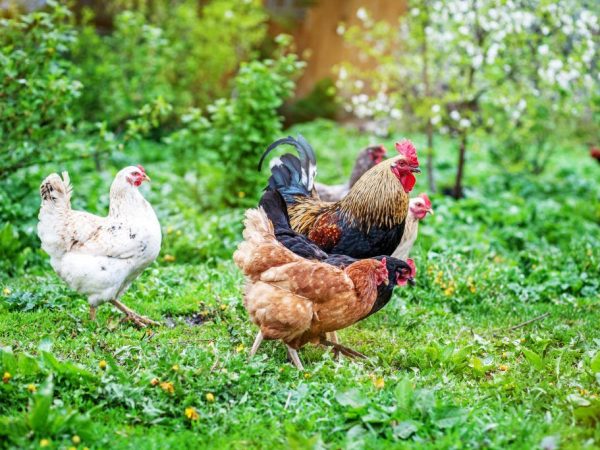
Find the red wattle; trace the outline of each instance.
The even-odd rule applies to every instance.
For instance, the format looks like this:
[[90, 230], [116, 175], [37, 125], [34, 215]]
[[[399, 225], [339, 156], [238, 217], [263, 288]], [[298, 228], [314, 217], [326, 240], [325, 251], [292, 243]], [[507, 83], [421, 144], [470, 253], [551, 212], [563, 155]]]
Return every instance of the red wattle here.
[[411, 192], [416, 182], [416, 179], [412, 172], [407, 172], [402, 174], [400, 180], [404, 190], [407, 193]]

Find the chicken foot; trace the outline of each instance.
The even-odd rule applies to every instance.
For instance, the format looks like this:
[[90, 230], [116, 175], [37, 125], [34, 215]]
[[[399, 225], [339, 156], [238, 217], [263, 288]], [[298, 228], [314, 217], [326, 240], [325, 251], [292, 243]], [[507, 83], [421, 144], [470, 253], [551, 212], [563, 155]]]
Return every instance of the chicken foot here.
[[91, 305], [89, 307], [89, 315], [90, 321], [95, 322], [96, 320], [96, 307]]
[[348, 347], [342, 345], [338, 343], [333, 342], [322, 337], [320, 341], [321, 345], [333, 347], [335, 352], [336, 349], [343, 355], [353, 358], [362, 358], [366, 360], [367, 356], [363, 354]]
[[[336, 331], [332, 331], [334, 332], [330, 332], [326, 333], [326, 339], [330, 341], [335, 344], [339, 344], [339, 339]], [[339, 358], [340, 352], [340, 350], [334, 347], [332, 351], [333, 351], [334, 359], [336, 362]]]
[[126, 319], [132, 321], [137, 327], [144, 328], [148, 325], [152, 325], [157, 326], [161, 323], [152, 320], [147, 317], [140, 315], [134, 311], [129, 308], [118, 300], [112, 300], [111, 302], [115, 307], [121, 311], [126, 314]]

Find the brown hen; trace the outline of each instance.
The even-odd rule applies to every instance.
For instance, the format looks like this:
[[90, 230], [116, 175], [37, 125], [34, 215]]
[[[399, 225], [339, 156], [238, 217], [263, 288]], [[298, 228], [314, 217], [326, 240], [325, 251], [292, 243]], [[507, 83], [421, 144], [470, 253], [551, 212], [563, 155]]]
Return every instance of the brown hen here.
[[388, 273], [385, 260], [366, 259], [352, 263], [343, 270], [326, 263], [306, 260], [292, 252], [279, 243], [275, 237], [273, 226], [262, 209], [247, 210], [243, 240], [234, 254], [234, 261], [248, 278], [244, 299], [244, 305], [254, 323], [261, 328], [251, 352], [252, 357], [263, 339], [279, 339], [285, 343], [292, 361], [299, 370], [304, 369], [296, 351], [307, 343], [322, 343], [326, 333], [346, 328], [368, 315], [377, 297], [377, 289], [380, 284], [388, 282]]

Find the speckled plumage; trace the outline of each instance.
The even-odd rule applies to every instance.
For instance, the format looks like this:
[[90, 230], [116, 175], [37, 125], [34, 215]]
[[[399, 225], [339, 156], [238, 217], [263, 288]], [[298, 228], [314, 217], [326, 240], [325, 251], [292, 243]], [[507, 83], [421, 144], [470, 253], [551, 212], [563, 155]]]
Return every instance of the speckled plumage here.
[[71, 209], [70, 200], [72, 191], [67, 172], [63, 172], [63, 180], [58, 174], [51, 174], [43, 182], [40, 189], [42, 202], [39, 214], [38, 233], [43, 249], [49, 254], [51, 265], [59, 276], [73, 289], [87, 296], [89, 304], [94, 307], [107, 301], [117, 300], [146, 267], [156, 259], [161, 247], [161, 232], [159, 222], [151, 206], [127, 177], [130, 172], [140, 170], [135, 167], [128, 167], [119, 173], [112, 184], [110, 192], [110, 209], [107, 217], [101, 217], [85, 212]]

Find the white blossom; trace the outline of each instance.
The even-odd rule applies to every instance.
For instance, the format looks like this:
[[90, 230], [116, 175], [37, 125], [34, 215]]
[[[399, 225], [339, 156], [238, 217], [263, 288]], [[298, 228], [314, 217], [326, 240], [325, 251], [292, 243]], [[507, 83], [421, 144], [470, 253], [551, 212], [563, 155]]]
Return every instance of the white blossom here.
[[459, 121], [461, 117], [459, 112], [456, 110], [452, 110], [450, 114], [451, 119], [456, 120], [454, 121]]
[[363, 22], [368, 20], [369, 18], [367, 10], [363, 7], [361, 7], [357, 10], [356, 14], [357, 18]]
[[441, 109], [441, 108], [439, 104], [434, 104], [433, 106], [432, 104], [431, 111], [434, 113], [439, 113]]
[[468, 128], [472, 125], [471, 124], [470, 120], [464, 118], [460, 120], [459, 125], [462, 128]]

